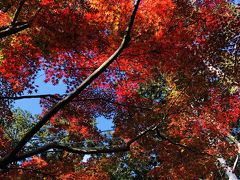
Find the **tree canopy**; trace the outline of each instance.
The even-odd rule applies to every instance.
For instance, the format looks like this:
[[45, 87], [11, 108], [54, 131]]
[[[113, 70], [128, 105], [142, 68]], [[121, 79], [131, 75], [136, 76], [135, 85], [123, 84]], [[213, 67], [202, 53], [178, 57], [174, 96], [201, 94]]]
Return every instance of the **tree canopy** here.
[[[240, 77], [240, 10], [238, 5], [226, 0], [67, 0], [2, 0], [0, 4], [0, 120], [0, 178], [11, 178], [30, 179], [34, 178], [55, 179], [219, 179], [229, 178], [236, 179], [240, 177], [240, 164], [237, 157], [240, 152], [240, 91], [239, 87]], [[58, 87], [59, 82], [63, 82], [67, 87], [66, 94], [38, 94], [38, 85], [36, 85], [36, 78], [39, 72], [44, 72], [44, 83], [50, 83]], [[40, 115], [34, 115], [21, 109], [14, 109], [13, 102], [25, 98], [40, 98], [43, 111]], [[113, 120], [114, 128], [104, 132], [97, 128], [95, 120], [100, 117]]]

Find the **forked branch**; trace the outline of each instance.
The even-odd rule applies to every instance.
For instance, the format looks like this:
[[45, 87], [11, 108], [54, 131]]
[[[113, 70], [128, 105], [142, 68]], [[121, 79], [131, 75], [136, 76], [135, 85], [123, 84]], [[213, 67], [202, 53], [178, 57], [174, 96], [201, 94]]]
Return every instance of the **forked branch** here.
[[97, 69], [85, 80], [78, 87], [75, 91], [65, 98], [60, 101], [51, 108], [41, 119], [32, 129], [28, 131], [25, 135], [19, 142], [13, 150], [5, 157], [0, 161], [0, 168], [5, 169], [9, 163], [16, 161], [16, 159], [17, 155], [29, 140], [39, 131], [42, 126], [46, 124], [49, 120], [51, 118], [60, 110], [70, 102], [76, 97], [92, 83], [97, 77], [104, 72], [107, 68], [121, 53], [128, 45], [131, 39], [130, 34], [133, 27], [134, 22], [136, 15], [140, 2], [140, 0], [137, 0], [135, 3], [134, 8], [131, 15], [129, 23], [124, 36], [121, 44], [117, 50]]
[[16, 156], [14, 160], [17, 161], [23, 160], [27, 158], [35, 155], [40, 154], [49, 150], [53, 149], [62, 150], [71, 153], [80, 154], [78, 155], [95, 154], [110, 153], [125, 152], [129, 151], [132, 144], [148, 133], [148, 132], [153, 131], [160, 125], [158, 124], [156, 124], [151, 126], [145, 130], [141, 132], [135, 137], [129, 140], [126, 144], [122, 146], [112, 147], [111, 148], [107, 147], [103, 148], [88, 150], [86, 150], [75, 148], [70, 147], [70, 146], [53, 143], [40, 147], [34, 150], [30, 151], [18, 156]]
[[26, 1], [27, 0], [23, 0], [21, 1], [20, 1], [19, 5], [14, 14], [11, 24], [8, 26], [0, 27], [0, 39], [17, 33], [26, 29], [30, 27], [32, 22], [36, 16], [37, 14], [41, 9], [40, 7], [36, 12], [35, 15], [31, 17], [28, 21], [29, 22], [19, 22], [18, 20], [20, 13], [22, 10], [23, 6]]

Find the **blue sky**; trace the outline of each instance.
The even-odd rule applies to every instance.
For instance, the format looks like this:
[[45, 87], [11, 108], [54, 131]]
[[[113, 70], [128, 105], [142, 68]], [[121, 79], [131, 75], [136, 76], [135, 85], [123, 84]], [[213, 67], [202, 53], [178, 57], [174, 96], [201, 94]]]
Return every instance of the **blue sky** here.
[[[37, 77], [35, 84], [39, 86], [38, 91], [38, 93], [34, 93], [34, 95], [47, 94], [64, 94], [66, 90], [65, 84], [61, 82], [57, 86], [53, 86], [52, 84], [43, 82], [44, 80], [45, 75], [43, 73], [45, 72], [41, 72]], [[40, 99], [38, 98], [34, 99], [27, 99], [19, 100], [15, 101], [15, 107], [19, 107], [19, 108], [27, 110], [34, 114], [39, 114], [42, 112], [42, 108], [41, 108], [39, 103]], [[25, 92], [24, 94], [25, 95], [30, 95]]]
[[237, 3], [235, 4], [240, 3], [240, 0], [234, 0], [234, 3]]
[[[39, 86], [38, 91], [39, 92], [33, 95], [48, 94], [64, 94], [66, 90], [66, 85], [62, 82], [60, 80], [60, 83], [58, 85], [54, 86], [50, 83], [44, 83], [44, 76], [45, 78], [44, 72], [40, 72], [36, 79], [36, 81], [35, 83]], [[42, 112], [42, 108], [40, 106], [40, 100], [39, 98], [35, 98], [33, 99], [28, 99], [16, 100], [14, 106], [16, 108], [20, 108], [28, 111], [32, 113], [33, 114], [39, 114]], [[104, 117], [100, 117], [98, 118], [97, 119], [97, 126], [101, 131], [112, 129], [113, 124], [111, 120], [105, 119]], [[24, 94], [24, 95], [28, 95], [26, 91]]]

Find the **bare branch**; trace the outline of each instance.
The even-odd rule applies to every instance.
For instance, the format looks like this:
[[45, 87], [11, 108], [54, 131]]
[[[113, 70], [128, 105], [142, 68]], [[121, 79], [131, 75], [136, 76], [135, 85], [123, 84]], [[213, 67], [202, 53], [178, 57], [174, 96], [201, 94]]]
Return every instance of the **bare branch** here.
[[5, 26], [0, 28], [0, 39], [17, 33], [26, 29], [30, 27], [32, 22], [36, 16], [41, 10], [41, 8], [40, 8], [36, 11], [35, 15], [30, 18], [28, 22], [17, 22], [18, 17], [21, 10], [25, 2], [25, 0], [22, 0], [20, 4], [18, 9], [16, 11], [14, 17], [10, 26]]
[[107, 148], [97, 149], [89, 150], [85, 150], [74, 148], [64, 145], [53, 143], [54, 144], [49, 144], [32, 151], [26, 153], [15, 157], [15, 161], [23, 160], [24, 159], [32, 156], [38, 154], [40, 154], [49, 150], [54, 149], [62, 150], [68, 152], [77, 154], [81, 155], [92, 154], [111, 153], [121, 152], [125, 152], [130, 150], [130, 147], [128, 146], [119, 147]]
[[132, 144], [145, 135], [149, 132], [155, 130], [157, 126], [159, 126], [160, 123], [151, 126], [137, 135], [137, 136], [129, 140], [125, 145], [116, 147], [110, 147], [112, 148], [107, 147], [98, 149], [86, 150], [79, 149], [77, 148], [73, 148], [68, 146], [55, 143], [53, 143], [40, 147], [39, 148], [25, 153], [21, 155], [15, 157], [14, 160], [15, 161], [23, 160], [34, 155], [40, 154], [49, 150], [54, 149], [62, 150], [68, 152], [78, 154], [80, 155], [93, 154], [111, 153], [124, 152], [130, 151], [130, 148]]
[[47, 123], [50, 118], [54, 116], [57, 112], [65, 106], [81, 93], [88, 86], [101, 74], [105, 71], [110, 64], [115, 60], [128, 45], [131, 39], [130, 37], [130, 33], [133, 26], [137, 10], [141, 0], [137, 0], [134, 6], [134, 8], [127, 28], [126, 33], [123, 38], [122, 42], [118, 49], [97, 69], [85, 80], [80, 84], [80, 85], [75, 91], [52, 107], [42, 118], [32, 129], [25, 134], [25, 135], [11, 152], [5, 157], [0, 161], [0, 168], [4, 169], [7, 165], [15, 160], [17, 154], [34, 135], [39, 131], [41, 127]]
[[29, 23], [26, 23], [22, 25], [17, 27], [10, 27], [5, 30], [0, 32], [0, 38], [3, 38], [9, 36], [13, 34], [15, 34], [26, 29], [30, 27]]
[[[41, 98], [46, 98], [50, 97], [56, 100], [60, 100], [63, 98], [61, 97], [68, 96], [65, 94], [61, 95], [47, 94], [43, 94], [39, 95], [34, 95], [18, 96], [0, 96], [0, 99], [18, 100], [24, 99]], [[101, 98], [96, 98], [92, 97], [94, 98], [83, 98], [74, 100], [71, 102], [88, 101], [101, 101], [113, 104], [120, 106], [136, 108], [137, 109], [152, 110], [152, 108], [132, 105], [130, 104], [125, 104], [114, 101], [109, 99]]]
[[14, 26], [15, 26], [15, 22], [16, 23], [18, 18], [23, 6], [26, 1], [27, 0], [22, 0], [21, 2], [20, 0], [19, 6], [15, 12], [11, 25]]
[[7, 96], [3, 97], [5, 96], [0, 96], [0, 99], [5, 99], [18, 100], [25, 99], [40, 98], [44, 98], [48, 97], [57, 98], [56, 95], [50, 94], [44, 94], [40, 95], [33, 95], [19, 96], [13, 97]]

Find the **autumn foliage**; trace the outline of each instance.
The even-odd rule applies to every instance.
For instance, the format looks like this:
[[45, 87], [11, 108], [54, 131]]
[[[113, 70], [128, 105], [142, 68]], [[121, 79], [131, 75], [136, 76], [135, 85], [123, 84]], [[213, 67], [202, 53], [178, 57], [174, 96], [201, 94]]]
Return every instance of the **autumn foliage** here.
[[[19, 178], [95, 179], [219, 179], [227, 177], [226, 168], [230, 168], [233, 175], [240, 176], [239, 163], [234, 163], [238, 153], [240, 153], [239, 136], [240, 105], [239, 86], [240, 69], [239, 64], [240, 31], [239, 6], [225, 0], [206, 0], [202, 1], [182, 0], [143, 0], [139, 1], [127, 0], [68, 0], [24, 0], [20, 1], [6, 0], [0, 2], [0, 115], [0, 155], [2, 163], [0, 178]], [[43, 96], [40, 101], [44, 111], [38, 116], [32, 116], [23, 111], [13, 109], [13, 101], [25, 94], [27, 99], [38, 92], [38, 87], [35, 82], [39, 72], [44, 73], [44, 83], [50, 83], [58, 87], [59, 82], [63, 82], [67, 88], [66, 94], [55, 94]], [[43, 119], [52, 107], [62, 99], [68, 97], [98, 68], [115, 52], [126, 39], [131, 41], [125, 43], [110, 66], [68, 103], [62, 105], [37, 132], [32, 134], [30, 140], [10, 158], [5, 161], [27, 132]], [[113, 121], [114, 127], [107, 133], [97, 128], [95, 120], [104, 117]], [[86, 154], [91, 154], [85, 163]]]

